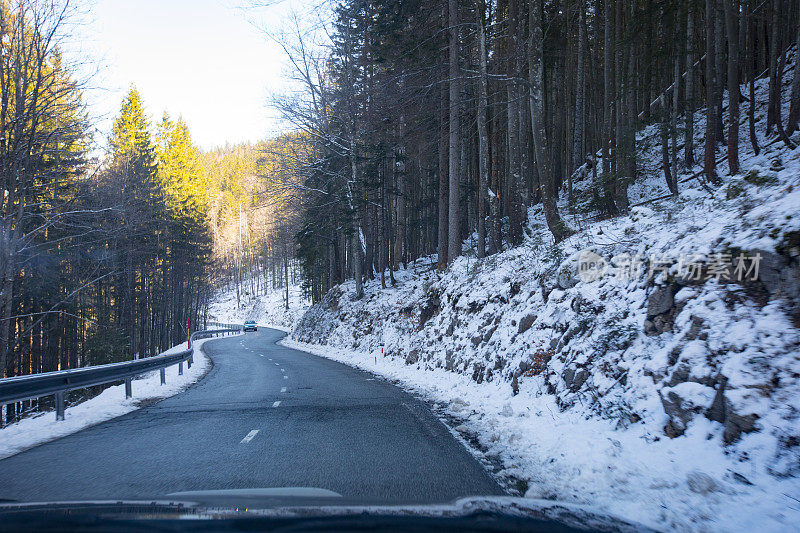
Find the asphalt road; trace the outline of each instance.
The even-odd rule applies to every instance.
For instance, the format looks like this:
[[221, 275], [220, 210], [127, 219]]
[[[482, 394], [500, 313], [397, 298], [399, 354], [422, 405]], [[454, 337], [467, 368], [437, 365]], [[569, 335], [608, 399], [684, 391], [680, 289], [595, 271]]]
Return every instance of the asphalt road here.
[[393, 385], [345, 365], [275, 344], [285, 334], [263, 329], [255, 333], [209, 341], [204, 345], [215, 366], [203, 380], [184, 392], [137, 411], [34, 448], [0, 461], [0, 500], [33, 501], [152, 498], [181, 491], [283, 487], [315, 487], [335, 491], [351, 501], [388, 503], [446, 502], [462, 496], [504, 494], [503, 490], [425, 405]]

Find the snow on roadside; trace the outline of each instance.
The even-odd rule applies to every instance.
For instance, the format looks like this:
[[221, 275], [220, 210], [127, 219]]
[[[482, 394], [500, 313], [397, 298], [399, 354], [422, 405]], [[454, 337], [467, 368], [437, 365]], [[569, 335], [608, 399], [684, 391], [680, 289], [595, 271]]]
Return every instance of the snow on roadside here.
[[[190, 369], [184, 365], [184, 375], [178, 375], [178, 366], [174, 365], [166, 368], [166, 384], [161, 386], [159, 370], [150, 372], [134, 380], [132, 384], [133, 398], [125, 399], [124, 384], [109, 387], [96, 397], [69, 407], [65, 411], [65, 420], [57, 422], [53, 411], [43, 412], [0, 429], [0, 459], [6, 458], [32, 447], [76, 432], [88, 427], [128, 413], [140, 408], [143, 404], [169, 397], [181, 392], [204, 376], [211, 366], [211, 361], [201, 348], [207, 339], [201, 339], [194, 342], [195, 353], [194, 363]], [[179, 352], [185, 349], [185, 342], [166, 351], [162, 355]]]
[[611, 421], [587, 417], [576, 411], [560, 411], [553, 396], [524, 389], [515, 397], [506, 383], [500, 381], [477, 383], [468, 376], [438, 368], [421, 368], [392, 357], [383, 357], [378, 349], [370, 353], [294, 341], [287, 337], [279, 343], [287, 347], [302, 350], [356, 367], [399, 382], [407, 390], [444, 406], [446, 411], [462, 422], [454, 430], [469, 440], [476, 438], [485, 448], [484, 452], [471, 451], [488, 459], [499, 458], [505, 468], [496, 473], [500, 478], [513, 476], [529, 480], [526, 497], [586, 504], [601, 512], [611, 513], [656, 529], [784, 531], [800, 523], [800, 506], [796, 499], [800, 486], [795, 478], [775, 479], [748, 467], [716, 446], [709, 446], [709, 435], [718, 440], [721, 428], [709, 421], [697, 421], [681, 439], [653, 439], [644, 426], [619, 432]]

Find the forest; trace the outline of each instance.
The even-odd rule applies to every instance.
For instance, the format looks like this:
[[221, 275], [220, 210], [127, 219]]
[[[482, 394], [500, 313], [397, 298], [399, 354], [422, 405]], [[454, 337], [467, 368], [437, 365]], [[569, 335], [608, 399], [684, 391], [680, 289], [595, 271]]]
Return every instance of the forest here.
[[[687, 180], [697, 180], [708, 190], [721, 186], [718, 165], [737, 173], [739, 137], [747, 136], [756, 154], [764, 143], [791, 143], [800, 119], [800, 79], [795, 61], [789, 114], [779, 105], [780, 89], [790, 77], [787, 57], [800, 39], [800, 3], [794, 0], [573, 0], [405, 2], [346, 0], [327, 4], [322, 16], [295, 17], [276, 39], [287, 55], [292, 89], [274, 97], [271, 104], [280, 114], [285, 132], [260, 142], [200, 150], [183, 119], [166, 115], [153, 123], [133, 79], [108, 138], [98, 140], [86, 103], [87, 83], [62, 53], [73, 11], [70, 2], [26, 0], [0, 2], [0, 162], [4, 192], [0, 207], [0, 368], [6, 377], [156, 355], [207, 322], [208, 302], [221, 287], [252, 295], [287, 287], [301, 273], [306, 294], [317, 302], [336, 284], [354, 279], [358, 298], [364, 280], [379, 278], [383, 287], [393, 283], [397, 269], [420, 257], [435, 256], [442, 271], [463, 253], [480, 259], [522, 243], [531, 213], [543, 213], [552, 243], [564, 240], [586, 222], [629, 212], [628, 188], [643, 168], [635, 132], [649, 123], [660, 126], [661, 171], [673, 196]], [[757, 80], [769, 81], [768, 120], [756, 124], [753, 93]], [[577, 198], [572, 184], [577, 177], [590, 179], [590, 198]], [[0, 418], [8, 422], [31, 405], [9, 405]], [[699, 123], [704, 143], [694, 144]]]
[[[276, 241], [274, 202], [257, 207], [257, 174], [263, 149], [253, 145], [235, 145], [202, 152], [194, 143], [185, 121], [165, 114], [152, 124], [144, 100], [133, 84], [120, 104], [109, 138], [98, 139], [85, 101], [89, 83], [77, 73], [78, 66], [64, 59], [61, 46], [68, 41], [76, 9], [70, 2], [0, 0], [0, 165], [4, 193], [0, 210], [0, 378], [121, 361], [154, 355], [186, 339], [189, 331], [202, 328], [207, 320], [207, 304], [217, 281], [262, 278], [276, 284], [284, 278], [283, 261], [274, 251], [286, 249], [288, 240]], [[46, 399], [7, 405], [0, 414], [0, 424], [10, 423], [28, 410], [46, 407]]]
[[[693, 531], [796, 530], [800, 517], [800, 0], [207, 0], [0, 0], [0, 394], [0, 481], [0, 514], [61, 511], [123, 501], [152, 518], [153, 501], [185, 516], [213, 518], [230, 503], [237, 522], [244, 504], [259, 517], [365, 518], [371, 510], [405, 519], [425, 509], [461, 524], [509, 510], [515, 521], [530, 511], [537, 523], [617, 530], [613, 517], [635, 521], [628, 529]], [[99, 59], [103, 45], [114, 53], [108, 65]]]
[[[297, 244], [307, 289], [315, 301], [344, 279], [354, 279], [360, 295], [362, 280], [379, 277], [384, 287], [400, 264], [435, 253], [441, 270], [464, 252], [480, 258], [522, 243], [530, 208], [543, 211], [553, 242], [563, 241], [587, 219], [605, 219], [629, 211], [628, 191], [642, 165], [635, 132], [647, 124], [660, 125], [661, 171], [673, 196], [688, 179], [700, 180], [709, 191], [721, 184], [717, 167], [723, 160], [731, 173], [737, 173], [739, 137], [747, 136], [758, 154], [760, 142], [787, 143], [800, 118], [800, 76], [793, 77], [789, 115], [778, 105], [780, 88], [789, 78], [786, 55], [798, 42], [798, 2], [787, 0], [520, 0], [423, 2], [378, 2], [351, 0], [334, 3], [331, 20], [309, 24], [297, 19], [281, 42], [290, 59], [296, 90], [275, 101], [285, 121], [301, 135], [302, 145], [291, 149], [284, 174], [268, 176], [272, 190], [291, 191], [299, 214]], [[766, 77], [770, 86], [767, 123], [755, 124], [753, 97], [755, 81]], [[575, 176], [591, 177], [591, 198], [580, 202], [572, 192]], [[695, 145], [696, 124], [702, 124], [704, 143]], [[722, 96], [727, 90], [731, 95], [729, 116]]]

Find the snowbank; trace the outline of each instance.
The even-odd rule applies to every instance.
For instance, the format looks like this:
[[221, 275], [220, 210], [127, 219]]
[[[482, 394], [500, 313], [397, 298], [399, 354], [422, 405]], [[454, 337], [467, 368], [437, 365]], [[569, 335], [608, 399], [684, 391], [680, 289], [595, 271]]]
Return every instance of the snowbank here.
[[304, 343], [286, 339], [281, 344], [349, 364], [394, 380], [412, 392], [435, 402], [448, 421], [459, 420], [454, 430], [465, 442], [479, 441], [481, 450], [471, 449], [485, 463], [499, 458], [504, 466], [496, 474], [507, 481], [525, 480], [519, 487], [527, 497], [585, 504], [599, 511], [609, 512], [657, 529], [785, 531], [800, 522], [800, 507], [794, 499], [798, 493], [798, 483], [794, 478], [779, 479], [757, 472], [753, 465], [734, 457], [718, 446], [709, 446], [708, 434], [719, 436], [720, 430], [707, 420], [696, 424], [680, 439], [657, 439], [643, 425], [622, 431], [606, 420], [588, 418], [576, 411], [561, 411], [552, 396], [525, 389], [514, 397], [507, 384], [499, 381], [478, 384], [469, 376], [440, 369], [421, 370], [399, 359]]
[[[202, 346], [208, 339], [201, 339], [194, 342], [195, 353], [193, 366], [187, 369], [185, 364], [183, 375], [178, 375], [178, 366], [174, 365], [166, 368], [166, 385], [160, 385], [160, 371], [154, 371], [139, 377], [132, 382], [133, 398], [125, 399], [124, 384], [109, 387], [96, 397], [70, 407], [65, 410], [65, 420], [56, 422], [54, 412], [43, 412], [0, 429], [0, 460], [35, 446], [74, 433], [92, 425], [100, 423], [133, 411], [144, 405], [179, 393], [204, 376], [211, 366], [211, 361], [203, 351]], [[185, 342], [162, 353], [167, 354], [185, 350]]]

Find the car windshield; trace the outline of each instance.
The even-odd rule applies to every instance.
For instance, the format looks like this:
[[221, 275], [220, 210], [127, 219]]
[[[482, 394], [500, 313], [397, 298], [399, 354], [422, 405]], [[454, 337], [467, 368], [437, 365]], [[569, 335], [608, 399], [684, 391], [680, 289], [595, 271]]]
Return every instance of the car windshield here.
[[800, 0], [0, 0], [0, 530], [11, 507], [38, 502], [146, 502], [257, 510], [307, 506], [330, 516], [346, 507], [398, 515], [507, 511], [528, 517], [572, 511], [568, 524], [594, 527], [593, 515], [616, 516], [634, 525], [677, 531], [797, 531], [800, 524]]

